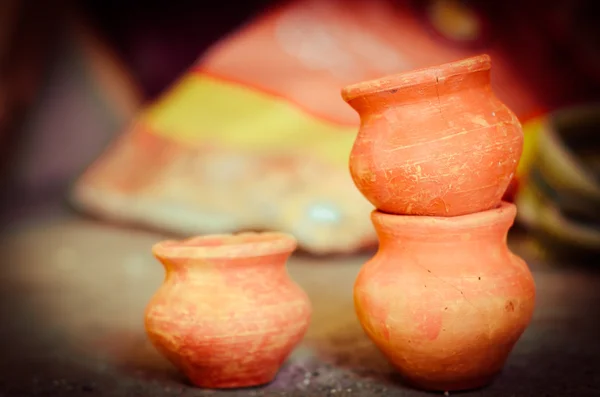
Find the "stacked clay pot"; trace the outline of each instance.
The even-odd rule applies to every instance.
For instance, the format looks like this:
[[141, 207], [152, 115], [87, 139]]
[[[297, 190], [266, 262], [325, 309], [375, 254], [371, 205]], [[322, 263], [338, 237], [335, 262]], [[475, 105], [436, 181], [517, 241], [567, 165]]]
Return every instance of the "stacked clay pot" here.
[[534, 281], [526, 263], [510, 251], [507, 245], [507, 234], [516, 217], [516, 206], [501, 200], [515, 173], [523, 149], [523, 134], [518, 119], [494, 94], [490, 81], [491, 61], [488, 55], [480, 56], [349, 86], [342, 90], [343, 99], [360, 115], [360, 128], [350, 156], [350, 171], [357, 188], [377, 208], [370, 215], [380, 242], [377, 254], [363, 266], [357, 278], [354, 289], [355, 310], [365, 331], [408, 383], [422, 389], [448, 391], [470, 389], [486, 385], [500, 372], [510, 352], [528, 325], [533, 314], [535, 297]]

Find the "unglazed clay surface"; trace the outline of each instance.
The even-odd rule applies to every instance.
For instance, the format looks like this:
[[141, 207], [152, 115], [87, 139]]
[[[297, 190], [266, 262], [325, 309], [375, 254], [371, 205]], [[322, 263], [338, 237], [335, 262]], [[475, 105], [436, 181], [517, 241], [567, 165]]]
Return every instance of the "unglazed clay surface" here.
[[420, 388], [435, 390], [460, 390], [480, 387], [490, 382], [500, 371], [513, 347], [531, 320], [534, 311], [535, 285], [527, 264], [509, 250], [506, 244], [507, 233], [515, 218], [516, 208], [513, 204], [504, 203], [498, 208], [476, 214], [456, 217], [418, 217], [389, 215], [376, 211], [372, 212], [372, 219], [380, 239], [380, 250], [360, 271], [354, 290], [355, 308], [364, 330], [408, 382]]
[[487, 54], [451, 63], [348, 86], [342, 90], [342, 97], [360, 114], [361, 126], [350, 156], [350, 170], [355, 184], [365, 197], [382, 212], [397, 214], [437, 216], [456, 216], [491, 209], [498, 205], [516, 171], [523, 147], [523, 133], [518, 119], [493, 93], [490, 83], [491, 60]]
[[268, 383], [274, 379], [280, 367], [306, 332], [311, 318], [311, 307], [307, 295], [288, 277], [285, 262], [296, 246], [296, 241], [290, 236], [278, 233], [244, 233], [236, 235], [216, 235], [195, 238], [181, 242], [168, 241], [155, 245], [153, 252], [166, 268], [166, 279], [147, 307], [145, 321], [147, 332], [154, 346], [176, 366], [197, 386], [211, 388], [232, 388], [252, 386]]

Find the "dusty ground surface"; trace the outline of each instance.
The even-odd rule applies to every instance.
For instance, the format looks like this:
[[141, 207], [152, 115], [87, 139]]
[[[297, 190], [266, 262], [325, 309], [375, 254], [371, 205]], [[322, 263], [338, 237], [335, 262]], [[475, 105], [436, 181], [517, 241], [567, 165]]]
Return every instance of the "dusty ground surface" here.
[[[143, 309], [163, 279], [163, 269], [151, 256], [149, 247], [164, 236], [122, 229], [67, 215], [13, 222], [0, 239], [2, 262], [0, 301], [0, 396], [199, 396], [417, 396], [436, 395], [409, 389], [400, 383], [389, 366], [363, 333], [354, 315], [351, 295], [354, 278], [367, 256], [319, 259], [296, 256], [289, 263], [290, 274], [309, 294], [314, 306], [314, 318], [305, 340], [288, 361], [272, 384], [255, 389], [223, 391], [201, 390], [190, 386], [149, 344], [143, 331]], [[600, 276], [595, 272], [574, 266], [551, 266], [527, 257], [527, 252], [521, 252], [531, 263], [538, 289], [538, 304], [533, 322], [512, 353], [503, 373], [490, 387], [467, 394], [474, 396], [600, 396], [600, 319]], [[517, 252], [523, 251], [518, 240], [514, 245]]]

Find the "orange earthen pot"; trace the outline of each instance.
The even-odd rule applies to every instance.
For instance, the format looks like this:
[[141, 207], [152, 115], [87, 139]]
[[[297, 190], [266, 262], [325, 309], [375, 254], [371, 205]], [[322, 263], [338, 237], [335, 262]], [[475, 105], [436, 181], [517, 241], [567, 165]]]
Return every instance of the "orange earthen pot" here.
[[515, 173], [523, 148], [523, 133], [518, 119], [493, 93], [490, 82], [491, 59], [488, 55], [481, 56], [352, 85], [342, 89], [342, 98], [359, 113], [361, 125], [350, 156], [350, 171], [355, 184], [365, 197], [380, 211], [395, 214], [438, 216], [457, 216], [491, 209], [500, 204], [502, 197]]
[[254, 386], [267, 383], [273, 380], [282, 364], [305, 334], [311, 317], [311, 306], [306, 293], [290, 279], [285, 268], [286, 261], [296, 247], [296, 239], [282, 233], [244, 233], [233, 235], [217, 235], [198, 237], [182, 241], [165, 241], [153, 246], [153, 253], [166, 269], [166, 279], [147, 307], [145, 315], [145, 325], [148, 336], [156, 348], [186, 375], [194, 385], [207, 388], [233, 388]]
[[506, 243], [507, 233], [516, 215], [516, 208], [514, 204], [504, 202], [497, 208], [475, 214], [453, 217], [427, 217], [390, 215], [375, 210], [371, 216], [381, 243], [377, 254], [361, 268], [354, 289], [354, 298], [357, 315], [366, 333], [387, 357], [409, 384], [422, 389], [444, 391], [472, 389], [486, 385], [500, 372], [511, 350], [528, 325], [534, 311], [535, 293], [534, 281], [526, 263], [508, 249]]

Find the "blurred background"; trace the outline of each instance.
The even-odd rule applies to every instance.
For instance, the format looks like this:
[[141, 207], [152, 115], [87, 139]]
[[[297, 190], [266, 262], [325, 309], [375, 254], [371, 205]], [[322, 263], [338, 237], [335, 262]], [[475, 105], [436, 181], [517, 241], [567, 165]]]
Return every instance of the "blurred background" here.
[[538, 297], [535, 317], [495, 386], [479, 395], [504, 396], [552, 395], [597, 396], [600, 392], [597, 307], [600, 303], [600, 280], [596, 266], [600, 251], [600, 4], [595, 0], [430, 0], [158, 1], [133, 2], [110, 0], [0, 0], [0, 142], [2, 287], [0, 291], [0, 395], [181, 395], [188, 389], [173, 369], [147, 342], [142, 325], [143, 308], [162, 281], [163, 270], [150, 254], [150, 245], [166, 237], [244, 230], [283, 230], [295, 235], [304, 254], [291, 257], [290, 274], [309, 293], [315, 312], [309, 335], [273, 385], [252, 391], [253, 395], [282, 395], [291, 391], [313, 395], [411, 395], [391, 381], [392, 373], [355, 321], [351, 297], [354, 277], [377, 243], [369, 217], [371, 207], [355, 189], [348, 171], [348, 156], [358, 128], [358, 115], [341, 99], [340, 89], [349, 84], [484, 53], [491, 55], [494, 92], [518, 115], [525, 133], [525, 150], [516, 176], [505, 197], [517, 204], [519, 216], [510, 234], [510, 247], [527, 260], [536, 278]]
[[530, 0], [517, 3], [467, 0], [382, 1], [223, 1], [214, 3], [149, 1], [144, 3], [87, 0], [35, 3], [19, 0], [4, 0], [0, 6], [0, 136], [3, 219], [10, 221], [44, 208], [77, 213], [116, 223], [183, 235], [249, 229], [281, 229], [295, 234], [305, 250], [318, 254], [353, 252], [376, 243], [367, 214], [370, 207], [357, 192], [347, 174], [347, 156], [359, 123], [356, 114], [340, 99], [339, 92], [344, 85], [486, 52], [492, 56], [494, 90], [520, 118], [526, 135], [525, 152], [515, 181], [506, 197], [520, 205], [519, 223], [540, 241], [543, 248], [571, 252], [571, 246], [594, 252], [599, 246], [600, 198], [597, 126], [600, 79], [600, 39], [597, 15], [596, 1]]

